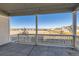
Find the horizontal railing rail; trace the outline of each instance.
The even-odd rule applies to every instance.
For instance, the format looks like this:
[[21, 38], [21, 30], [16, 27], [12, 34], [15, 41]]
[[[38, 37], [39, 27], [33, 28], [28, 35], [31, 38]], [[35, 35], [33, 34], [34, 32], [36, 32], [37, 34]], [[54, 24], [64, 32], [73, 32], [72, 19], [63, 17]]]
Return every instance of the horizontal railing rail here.
[[[38, 35], [49, 36], [74, 36], [74, 35], [70, 35], [60, 34], [36, 34]], [[35, 34], [15, 34], [18, 35], [37, 35]], [[79, 36], [79, 35], [77, 35], [75, 36]]]
[[[34, 41], [37, 40], [40, 44], [45, 43], [46, 44], [50, 44], [51, 43], [53, 45], [57, 44], [58, 45], [72, 45], [73, 37], [73, 35], [69, 35], [57, 34], [37, 34], [37, 37], [39, 38], [36, 39], [36, 34], [19, 34], [11, 36], [11, 40], [15, 42], [22, 42], [20, 41], [24, 42], [28, 42], [32, 43], [33, 41], [33, 43], [37, 41]], [[77, 34], [76, 39], [77, 40], [79, 40], [79, 36]]]

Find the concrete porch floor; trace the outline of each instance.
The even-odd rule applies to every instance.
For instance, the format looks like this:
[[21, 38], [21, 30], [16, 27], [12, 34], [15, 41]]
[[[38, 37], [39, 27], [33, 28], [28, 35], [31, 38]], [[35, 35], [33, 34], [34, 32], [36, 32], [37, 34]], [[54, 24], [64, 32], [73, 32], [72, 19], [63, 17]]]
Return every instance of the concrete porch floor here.
[[8, 43], [8, 44], [0, 46], [0, 56], [79, 56], [79, 51], [78, 50], [74, 50], [70, 48], [61, 47], [49, 46], [45, 46], [37, 45], [39, 46], [30, 45], [22, 44], [12, 43]]

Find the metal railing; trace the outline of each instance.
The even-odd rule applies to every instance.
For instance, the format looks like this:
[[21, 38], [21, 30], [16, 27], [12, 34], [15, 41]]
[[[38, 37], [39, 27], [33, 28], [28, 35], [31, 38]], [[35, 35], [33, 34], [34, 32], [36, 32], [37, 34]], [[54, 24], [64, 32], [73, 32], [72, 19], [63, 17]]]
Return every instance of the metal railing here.
[[[60, 45], [63, 46], [61, 45], [67, 46], [71, 46], [72, 44], [73, 39], [73, 35], [61, 35], [47, 34], [39, 34], [37, 35], [38, 39], [37, 40], [39, 44], [43, 44], [54, 45]], [[35, 36], [36, 38], [35, 34], [28, 34], [24, 35], [21, 34], [17, 35], [11, 36], [11, 40], [14, 42], [21, 43], [33, 44], [37, 41], [34, 40], [36, 40]], [[76, 39], [79, 40], [79, 36], [76, 36]]]

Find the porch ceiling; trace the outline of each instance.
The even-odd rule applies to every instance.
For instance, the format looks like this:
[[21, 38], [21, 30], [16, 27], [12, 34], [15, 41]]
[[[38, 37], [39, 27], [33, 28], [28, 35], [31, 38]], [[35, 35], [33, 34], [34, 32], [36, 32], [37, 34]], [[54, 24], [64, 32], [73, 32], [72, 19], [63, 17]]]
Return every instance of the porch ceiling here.
[[23, 15], [27, 15], [40, 14], [51, 13], [55, 13], [68, 12], [72, 11], [73, 9], [79, 6], [79, 4], [75, 3], [77, 4], [73, 3], [0, 3], [0, 9], [3, 13], [4, 12], [10, 16], [14, 16]]

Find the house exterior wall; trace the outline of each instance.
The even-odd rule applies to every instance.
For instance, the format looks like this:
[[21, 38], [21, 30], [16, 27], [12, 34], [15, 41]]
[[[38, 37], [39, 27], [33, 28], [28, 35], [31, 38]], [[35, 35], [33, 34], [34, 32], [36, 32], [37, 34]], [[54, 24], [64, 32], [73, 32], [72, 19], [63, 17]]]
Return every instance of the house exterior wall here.
[[6, 44], [6, 43], [10, 42], [9, 37], [9, 16], [8, 16], [4, 13], [0, 11], [0, 45]]

